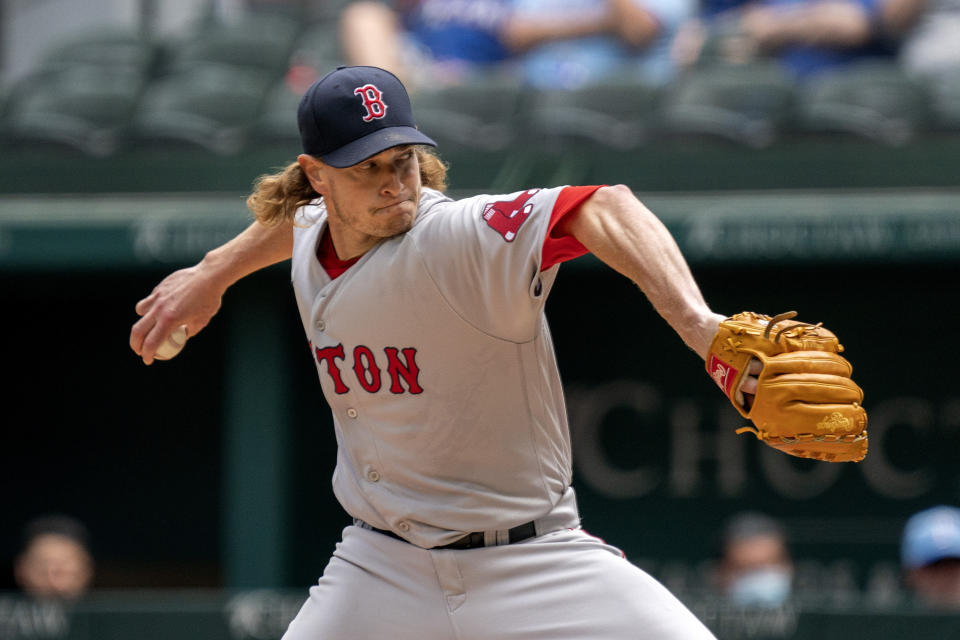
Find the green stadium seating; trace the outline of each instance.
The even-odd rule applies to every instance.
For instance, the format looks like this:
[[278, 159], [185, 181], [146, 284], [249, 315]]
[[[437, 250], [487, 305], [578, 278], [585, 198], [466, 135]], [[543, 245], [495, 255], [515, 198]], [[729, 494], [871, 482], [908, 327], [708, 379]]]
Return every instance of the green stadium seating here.
[[541, 91], [534, 95], [530, 110], [531, 134], [551, 147], [568, 145], [627, 150], [636, 148], [648, 140], [655, 125], [658, 90], [654, 87], [636, 82], [616, 82], [612, 81], [575, 90]]
[[895, 145], [905, 144], [930, 121], [929, 98], [923, 85], [909, 77], [894, 63], [868, 61], [822, 74], [810, 80], [804, 87], [798, 103], [798, 128], [806, 132], [844, 134]]
[[307, 27], [294, 44], [290, 57], [290, 66], [302, 66], [314, 69], [319, 77], [341, 65], [345, 64], [341, 47], [338, 24], [334, 21], [322, 21]]
[[93, 156], [105, 156], [114, 153], [123, 144], [129, 123], [145, 83], [145, 75], [131, 68], [117, 67], [106, 73], [101, 65], [77, 65], [35, 73], [21, 80], [13, 89], [7, 103], [2, 122], [6, 139], [19, 144], [40, 143], [71, 147]]
[[[655, 142], [719, 140], [760, 150], [789, 136], [798, 141], [851, 138], [901, 145], [926, 132], [960, 132], [960, 68], [925, 79], [908, 77], [895, 63], [866, 62], [798, 83], [773, 61], [731, 64], [718, 27], [713, 31], [699, 63], [662, 88], [616, 80], [572, 91], [532, 90], [507, 74], [483, 74], [461, 85], [414, 88], [411, 93], [419, 126], [449, 153], [529, 155], [530, 151], [564, 152], [573, 150], [629, 152]], [[255, 1], [245, 17], [236, 22], [202, 23], [185, 36], [162, 44], [131, 28], [101, 28], [80, 32], [45, 52], [27, 76], [5, 90], [7, 98], [0, 101], [0, 137], [10, 149], [38, 143], [68, 146], [94, 156], [111, 155], [129, 142], [141, 145], [189, 144], [226, 155], [254, 149], [250, 143], [297, 145], [296, 106], [308, 84], [343, 62], [336, 11], [299, 4], [286, 11], [272, 11], [270, 0]]]
[[186, 37], [168, 44], [168, 71], [176, 72], [196, 66], [203, 66], [211, 63], [258, 70], [272, 74], [284, 73], [289, 63], [289, 55], [302, 29], [301, 23], [291, 17], [277, 14], [264, 13], [249, 15], [237, 22], [208, 24], [195, 29]]
[[298, 144], [299, 138], [296, 122], [296, 112], [300, 98], [313, 81], [343, 64], [340, 45], [338, 24], [333, 19], [314, 23], [307, 27], [294, 44], [289, 59], [289, 67], [284, 77], [276, 81], [268, 91], [262, 111], [254, 128], [254, 133], [260, 141], [266, 142]]
[[148, 88], [133, 119], [132, 133], [139, 144], [164, 143], [194, 145], [219, 154], [233, 154], [241, 150], [260, 110], [272, 77], [264, 72], [225, 65], [207, 64], [156, 80]]
[[666, 88], [660, 107], [660, 134], [665, 137], [690, 138], [707, 137], [725, 140], [756, 148], [766, 147], [773, 143], [791, 116], [795, 97], [795, 87], [791, 78], [774, 62], [739, 64], [713, 64], [693, 68]]
[[322, 2], [316, 2], [308, 3], [310, 10], [310, 14], [315, 18], [320, 20], [335, 21], [339, 20], [340, 15], [344, 8], [355, 0], [325, 0]]
[[0, 86], [0, 150], [3, 150], [3, 148], [6, 143], [5, 118], [7, 110], [8, 98], [6, 89], [2, 86]]
[[700, 25], [704, 30], [702, 34], [703, 40], [694, 62], [695, 66], [708, 67], [732, 64], [753, 64], [758, 60], [754, 45], [744, 33], [740, 23], [741, 19], [739, 13], [731, 11], [722, 13]]
[[929, 76], [922, 80], [923, 84], [931, 98], [931, 126], [936, 128], [955, 131], [960, 130], [960, 68], [946, 70]]
[[98, 66], [104, 69], [123, 69], [149, 74], [158, 60], [159, 46], [136, 29], [112, 28], [102, 28], [82, 32], [45, 52], [37, 65], [37, 69], [57, 70], [78, 65], [87, 66]]
[[514, 80], [496, 75], [475, 77], [465, 84], [434, 88], [421, 88], [412, 93], [411, 99], [419, 128], [427, 135], [431, 137], [444, 149], [471, 149], [485, 151], [498, 151], [507, 149], [519, 139], [526, 125], [527, 91], [520, 88]]
[[262, 109], [257, 118], [252, 132], [259, 140], [269, 143], [284, 143], [289, 144], [294, 148], [298, 148], [299, 142], [299, 133], [297, 123], [297, 108], [301, 97], [300, 93], [292, 90], [286, 79], [277, 82], [269, 89]]

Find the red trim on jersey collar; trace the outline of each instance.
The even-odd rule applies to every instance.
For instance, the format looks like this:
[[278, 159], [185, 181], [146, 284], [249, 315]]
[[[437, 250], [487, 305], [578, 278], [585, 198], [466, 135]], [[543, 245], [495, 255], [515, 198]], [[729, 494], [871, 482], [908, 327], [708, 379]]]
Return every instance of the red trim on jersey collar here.
[[603, 185], [567, 187], [560, 192], [552, 212], [541, 255], [541, 272], [555, 265], [581, 256], [589, 252], [574, 236], [562, 234], [555, 230], [556, 225], [564, 216], [577, 210], [581, 204]]
[[317, 246], [316, 255], [318, 260], [331, 279], [335, 279], [341, 275], [361, 258], [363, 255], [346, 260], [342, 260], [337, 256], [328, 227], [323, 230], [321, 239]]

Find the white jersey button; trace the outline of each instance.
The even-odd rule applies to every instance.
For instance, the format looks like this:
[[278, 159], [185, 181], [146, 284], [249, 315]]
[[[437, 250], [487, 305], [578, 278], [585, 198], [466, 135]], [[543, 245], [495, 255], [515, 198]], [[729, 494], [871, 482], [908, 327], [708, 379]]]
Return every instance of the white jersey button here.
[[356, 409], [351, 407], [347, 409], [346, 413], [348, 417], [355, 419], [358, 415], [358, 413]]
[[318, 330], [322, 331], [325, 330], [325, 324], [324, 320], [320, 319], [319, 319], [315, 322], [315, 326]]
[[367, 474], [367, 478], [370, 482], [375, 483], [380, 480], [380, 473], [375, 470], [370, 470]]
[[398, 529], [405, 532], [409, 531], [410, 527], [410, 526], [407, 522], [403, 521], [402, 521], [397, 524]]

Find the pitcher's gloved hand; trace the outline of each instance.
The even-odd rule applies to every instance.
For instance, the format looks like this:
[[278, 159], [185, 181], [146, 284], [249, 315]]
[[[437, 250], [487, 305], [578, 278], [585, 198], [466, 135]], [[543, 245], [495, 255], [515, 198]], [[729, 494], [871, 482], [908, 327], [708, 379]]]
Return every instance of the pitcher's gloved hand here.
[[[742, 312], [722, 321], [712, 342], [706, 360], [706, 369], [742, 415], [752, 421], [755, 426], [738, 429], [737, 434], [749, 431], [765, 443], [790, 455], [834, 462], [863, 460], [867, 452], [867, 415], [861, 404], [864, 392], [851, 379], [852, 365], [839, 354], [844, 349], [834, 334], [821, 326], [794, 321], [797, 312], [789, 312], [772, 317], [752, 312]], [[757, 377], [756, 390], [752, 395], [741, 393], [753, 358], [760, 362], [762, 369]]]

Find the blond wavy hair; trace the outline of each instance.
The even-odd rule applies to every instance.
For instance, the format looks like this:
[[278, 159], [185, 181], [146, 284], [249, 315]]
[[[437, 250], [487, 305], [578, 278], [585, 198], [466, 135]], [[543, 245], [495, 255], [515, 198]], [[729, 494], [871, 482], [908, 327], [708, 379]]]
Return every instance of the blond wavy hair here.
[[[259, 222], [270, 226], [286, 222], [293, 222], [296, 210], [320, 196], [312, 186], [297, 162], [292, 162], [279, 172], [258, 177], [254, 184], [254, 189], [246, 202], [247, 206]], [[440, 191], [446, 190], [447, 165], [443, 161], [431, 148], [419, 145], [414, 147], [419, 163], [421, 181], [423, 186]]]

